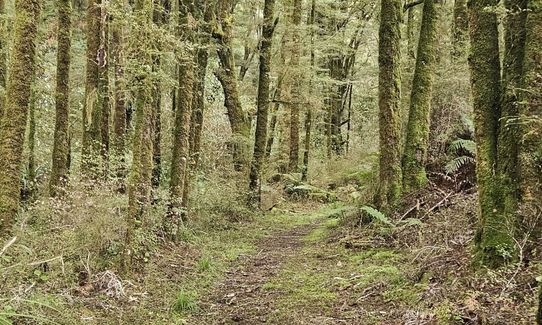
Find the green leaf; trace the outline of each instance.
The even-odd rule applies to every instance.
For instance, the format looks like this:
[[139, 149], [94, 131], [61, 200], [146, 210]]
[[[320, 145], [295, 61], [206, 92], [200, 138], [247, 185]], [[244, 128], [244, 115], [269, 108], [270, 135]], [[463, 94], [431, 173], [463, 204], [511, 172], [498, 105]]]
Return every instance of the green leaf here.
[[360, 208], [363, 211], [373, 218], [373, 219], [378, 221], [389, 226], [394, 226], [394, 225], [383, 213], [372, 207], [368, 206], [364, 206]]

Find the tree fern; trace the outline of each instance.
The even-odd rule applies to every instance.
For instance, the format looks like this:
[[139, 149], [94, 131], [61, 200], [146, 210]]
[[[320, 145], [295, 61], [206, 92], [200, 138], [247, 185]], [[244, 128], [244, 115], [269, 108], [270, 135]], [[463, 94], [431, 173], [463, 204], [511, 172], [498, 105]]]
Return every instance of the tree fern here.
[[471, 157], [467, 156], [461, 156], [452, 160], [448, 163], [446, 164], [445, 168], [445, 172], [448, 174], [454, 174], [458, 172], [462, 167], [469, 164], [473, 164], [475, 163], [475, 159]]

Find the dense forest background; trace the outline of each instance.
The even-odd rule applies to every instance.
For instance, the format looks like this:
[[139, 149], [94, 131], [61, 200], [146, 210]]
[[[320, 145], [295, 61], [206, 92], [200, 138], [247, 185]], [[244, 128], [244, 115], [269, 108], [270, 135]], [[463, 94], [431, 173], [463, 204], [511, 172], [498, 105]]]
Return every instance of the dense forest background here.
[[0, 324], [260, 324], [531, 324], [542, 321], [537, 314], [540, 273], [541, 186], [542, 0], [381, 0], [0, 0]]

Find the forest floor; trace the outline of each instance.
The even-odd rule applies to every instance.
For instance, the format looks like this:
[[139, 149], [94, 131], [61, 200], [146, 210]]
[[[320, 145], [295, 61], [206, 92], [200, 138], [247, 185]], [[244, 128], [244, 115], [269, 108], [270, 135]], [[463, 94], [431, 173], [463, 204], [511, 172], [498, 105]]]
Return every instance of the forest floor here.
[[[12, 324], [217, 324], [315, 324], [368, 324], [533, 324], [540, 266], [535, 263], [514, 265], [498, 271], [478, 270], [472, 267], [471, 250], [475, 217], [476, 195], [463, 193], [440, 193], [434, 190], [404, 202], [404, 211], [398, 211], [393, 218], [360, 223], [359, 214], [351, 214], [353, 207], [341, 202], [325, 204], [306, 201], [286, 201], [273, 211], [238, 222], [213, 220], [215, 224], [183, 230], [178, 243], [158, 242], [149, 248], [149, 259], [142, 272], [123, 278], [86, 248], [83, 253], [66, 251], [75, 244], [66, 240], [73, 233], [69, 226], [51, 231], [45, 238], [39, 218], [49, 214], [34, 212], [27, 216], [37, 230], [18, 246], [14, 245], [9, 259], [0, 260], [0, 273], [4, 280], [0, 290], [0, 322], [11, 314]], [[106, 238], [108, 229], [117, 222], [111, 214], [100, 228], [84, 227], [92, 239], [98, 231]], [[59, 214], [63, 224], [74, 222]]]

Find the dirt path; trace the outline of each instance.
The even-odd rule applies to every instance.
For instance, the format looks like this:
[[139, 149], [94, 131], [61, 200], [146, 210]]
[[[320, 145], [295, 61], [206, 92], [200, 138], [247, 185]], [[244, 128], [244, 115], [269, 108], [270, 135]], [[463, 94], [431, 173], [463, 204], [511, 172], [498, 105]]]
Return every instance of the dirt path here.
[[238, 266], [227, 272], [226, 279], [216, 287], [202, 303], [203, 313], [194, 317], [189, 323], [193, 324], [259, 324], [268, 322], [268, 315], [272, 314], [275, 309], [274, 302], [281, 293], [275, 290], [264, 290], [262, 287], [277, 275], [283, 265], [292, 258], [299, 254], [303, 245], [302, 238], [318, 227], [319, 223], [300, 225], [294, 229], [272, 235], [260, 241], [257, 246], [257, 254], [245, 257], [238, 261]]

